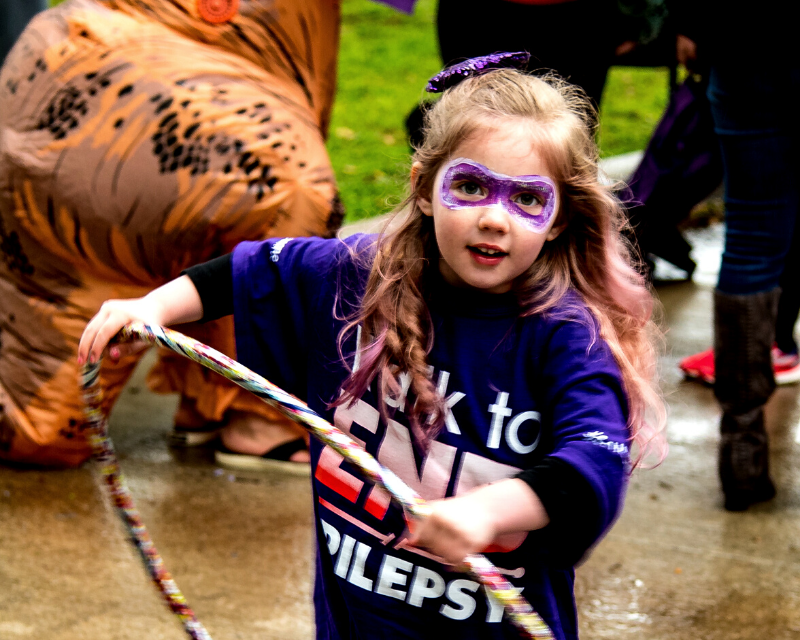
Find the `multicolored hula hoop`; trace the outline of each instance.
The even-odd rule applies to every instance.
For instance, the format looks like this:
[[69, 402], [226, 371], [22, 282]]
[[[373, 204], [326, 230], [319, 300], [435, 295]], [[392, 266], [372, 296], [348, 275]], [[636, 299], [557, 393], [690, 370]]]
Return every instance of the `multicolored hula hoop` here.
[[[117, 336], [120, 341], [142, 341], [170, 349], [216, 372], [246, 389], [308, 429], [310, 433], [355, 465], [373, 482], [383, 487], [408, 514], [416, 518], [423, 518], [430, 512], [426, 502], [388, 469], [382, 466], [359, 445], [338, 429], [320, 417], [302, 402], [227, 356], [191, 338], [166, 328], [135, 323], [124, 327]], [[102, 393], [99, 382], [100, 362], [84, 365], [81, 374], [91, 444], [111, 499], [150, 575], [169, 607], [181, 620], [188, 635], [195, 640], [211, 640], [211, 637], [188, 606], [184, 597], [163, 564], [136, 509], [131, 495], [124, 481], [108, 432], [107, 418], [101, 409]], [[485, 586], [487, 594], [504, 607], [506, 614], [526, 638], [554, 639], [551, 631], [530, 605], [483, 555], [472, 555], [465, 559], [466, 568]]]

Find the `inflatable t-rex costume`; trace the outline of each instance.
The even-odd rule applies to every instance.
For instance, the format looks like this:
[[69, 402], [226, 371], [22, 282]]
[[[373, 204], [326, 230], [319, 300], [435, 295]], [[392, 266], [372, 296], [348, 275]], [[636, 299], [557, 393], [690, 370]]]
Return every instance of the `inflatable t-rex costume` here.
[[[0, 75], [0, 459], [49, 465], [76, 465], [88, 457], [75, 357], [81, 331], [106, 298], [139, 296], [179, 274], [183, 268], [229, 251], [241, 240], [278, 236], [334, 234], [343, 216], [324, 142], [335, 86], [340, 0], [204, 0], [71, 0], [36, 17], [9, 55]], [[263, 402], [183, 358], [164, 355], [151, 376], [151, 385], [161, 392], [179, 392], [207, 421], [219, 421], [230, 408], [277, 417]], [[234, 344], [230, 318], [188, 329], [196, 338], [232, 355]], [[137, 360], [133, 355], [104, 370], [108, 405], [113, 403]]]

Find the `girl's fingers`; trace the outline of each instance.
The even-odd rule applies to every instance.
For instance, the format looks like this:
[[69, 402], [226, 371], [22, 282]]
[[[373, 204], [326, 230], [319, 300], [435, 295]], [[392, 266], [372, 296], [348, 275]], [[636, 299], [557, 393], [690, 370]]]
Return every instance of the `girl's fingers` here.
[[108, 316], [108, 311], [102, 308], [89, 322], [84, 330], [79, 343], [78, 354], [78, 363], [82, 364], [88, 360], [91, 348], [96, 338], [98, 329]]
[[113, 314], [99, 327], [89, 351], [89, 361], [93, 363], [98, 361], [104, 350], [112, 339], [127, 322], [127, 318], [123, 321], [117, 316]]
[[123, 357], [137, 353], [145, 349], [150, 346], [149, 343], [142, 341], [137, 341], [135, 342], [131, 342], [115, 344], [110, 347], [108, 351], [111, 359], [116, 361]]
[[[79, 365], [97, 362], [114, 337], [125, 325], [134, 320], [140, 320], [148, 318], [152, 315], [147, 313], [148, 306], [139, 299], [130, 299], [126, 300], [110, 300], [105, 302], [97, 313], [88, 323], [79, 341], [77, 361]], [[135, 344], [114, 345], [114, 351], [108, 354], [116, 360], [126, 355], [138, 352], [147, 347], [147, 343], [139, 342]]]
[[[81, 365], [87, 362], [97, 362], [109, 343], [122, 327], [132, 320], [142, 318], [139, 300], [110, 300], [105, 302], [95, 316], [89, 321], [80, 339], [78, 349], [78, 364]], [[146, 347], [146, 343], [140, 343], [136, 345], [126, 345], [109, 354], [114, 359], [139, 351]]]

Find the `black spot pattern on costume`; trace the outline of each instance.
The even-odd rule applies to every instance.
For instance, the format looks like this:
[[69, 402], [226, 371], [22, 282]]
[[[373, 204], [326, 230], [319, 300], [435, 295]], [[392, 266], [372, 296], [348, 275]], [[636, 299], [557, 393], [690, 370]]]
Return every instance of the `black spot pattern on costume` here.
[[34, 269], [22, 248], [17, 232], [13, 231], [8, 234], [1, 218], [0, 220], [0, 252], [7, 267], [12, 272], [17, 272], [21, 275], [26, 276], [30, 276], [34, 273]]
[[[47, 72], [48, 68], [44, 59], [40, 58], [35, 61], [35, 69], [31, 72], [27, 78], [28, 82], [32, 82], [36, 79], [37, 75], [37, 71], [42, 72]], [[15, 93], [16, 85], [14, 91], [11, 91], [12, 94]]]
[[168, 98], [159, 104], [155, 112], [157, 115], [161, 113], [167, 109], [171, 106], [173, 102], [173, 98]]
[[65, 138], [70, 130], [78, 126], [79, 122], [78, 118], [88, 113], [88, 104], [81, 91], [75, 87], [70, 85], [59, 90], [36, 125], [39, 130], [49, 129], [56, 141]]
[[[197, 121], [201, 114], [198, 110], [193, 113], [190, 120], [186, 110], [193, 100], [184, 100], [173, 110], [173, 98], [157, 94], [150, 99], [155, 106], [155, 115], [163, 115], [156, 131], [152, 136], [153, 152], [158, 159], [161, 173], [171, 173], [182, 169], [190, 170], [191, 175], [203, 174], [208, 171], [212, 161], [226, 174], [237, 172], [248, 182], [248, 188], [254, 195], [257, 202], [269, 191], [273, 191], [279, 178], [271, 175], [272, 167], [264, 164], [257, 156], [257, 151], [248, 150], [246, 141], [219, 132], [208, 135], [203, 134], [202, 122]], [[269, 138], [272, 133], [278, 133], [290, 127], [285, 123], [280, 126], [270, 125], [272, 117], [265, 102], [258, 102], [249, 107], [239, 107], [228, 113], [251, 121], [258, 119], [259, 125], [265, 125], [264, 130], [255, 136], [261, 140]], [[211, 102], [224, 109], [228, 104], [225, 89], [218, 89]], [[283, 142], [275, 142], [272, 146], [276, 148], [283, 146]], [[288, 163], [291, 158], [288, 154], [281, 159]], [[290, 149], [296, 152], [296, 145], [291, 144]], [[186, 81], [177, 81], [182, 85]]]
[[59, 429], [59, 434], [66, 439], [69, 440], [73, 439], [88, 428], [88, 423], [86, 423], [74, 418], [69, 418], [67, 428], [63, 428]]
[[68, 134], [79, 126], [81, 119], [87, 116], [89, 112], [89, 103], [86, 96], [93, 96], [111, 86], [113, 72], [91, 72], [84, 75], [85, 85], [79, 86], [75, 83], [65, 86], [56, 93], [37, 123], [37, 130], [49, 130], [56, 140], [64, 139]]
[[[160, 121], [157, 131], [152, 137], [154, 155], [158, 156], [161, 173], [170, 173], [181, 169], [191, 169], [191, 174], [195, 175], [207, 172], [209, 167], [209, 146], [203, 142], [202, 135], [197, 133], [200, 127], [199, 123], [181, 128], [178, 111], [174, 110], [168, 112]], [[161, 113], [161, 106], [167, 102], [172, 105], [172, 98], [162, 102], [156, 110], [156, 114]]]

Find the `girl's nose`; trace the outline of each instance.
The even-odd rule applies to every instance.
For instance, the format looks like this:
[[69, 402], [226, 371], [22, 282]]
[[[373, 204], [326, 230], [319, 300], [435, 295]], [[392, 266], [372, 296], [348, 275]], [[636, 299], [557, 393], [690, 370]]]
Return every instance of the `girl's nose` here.
[[492, 231], [506, 234], [509, 230], [509, 215], [499, 203], [482, 209], [479, 219], [478, 225], [481, 230]]

